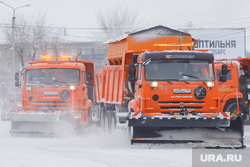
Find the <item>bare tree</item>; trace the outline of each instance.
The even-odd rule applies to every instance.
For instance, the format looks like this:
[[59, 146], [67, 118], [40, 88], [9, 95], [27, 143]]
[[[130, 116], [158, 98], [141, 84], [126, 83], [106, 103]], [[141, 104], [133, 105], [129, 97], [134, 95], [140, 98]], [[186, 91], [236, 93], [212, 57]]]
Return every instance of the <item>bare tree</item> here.
[[97, 20], [100, 27], [103, 31], [102, 35], [99, 34], [99, 35], [103, 41], [110, 39], [116, 38], [117, 36], [134, 31], [138, 29], [142, 26], [142, 21], [140, 20], [138, 15], [133, 11], [125, 7], [120, 7], [122, 8], [117, 8], [111, 11], [101, 12], [100, 12], [95, 16], [97, 16]]
[[[22, 67], [24, 66], [26, 61], [31, 59], [33, 60], [37, 59], [37, 55], [41, 53], [47, 53], [49, 49], [56, 53], [60, 52], [60, 44], [62, 40], [59, 35], [53, 27], [47, 26], [46, 25], [45, 19], [45, 15], [41, 17], [38, 17], [30, 21], [29, 20], [22, 17], [18, 18], [15, 29], [15, 53], [16, 53], [15, 57], [19, 56], [18, 57]], [[11, 43], [12, 38], [11, 37], [11, 29], [9, 28], [4, 30], [4, 32], [6, 36], [6, 41], [10, 43]], [[56, 42], [57, 47], [54, 47], [54, 46]]]
[[49, 39], [48, 38], [48, 33], [50, 32], [51, 28], [49, 27], [45, 27], [45, 16], [44, 16], [40, 18], [42, 19], [37, 19], [33, 25], [32, 28], [31, 46], [32, 52], [32, 60], [36, 59], [36, 56], [39, 52], [46, 53], [46, 52], [48, 48]]
[[62, 50], [63, 49], [62, 42], [63, 42], [61, 38], [60, 33], [55, 33], [50, 39], [50, 47], [53, 51], [53, 55], [54, 55], [58, 56]]
[[60, 51], [62, 51], [62, 42], [63, 42], [61, 34], [63, 34], [64, 33], [60, 32], [64, 30], [59, 30], [54, 28], [50, 26], [44, 26], [46, 25], [45, 20], [45, 16], [44, 16], [40, 18], [42, 19], [37, 19], [37, 20], [34, 24], [33, 28], [32, 29], [32, 45], [31, 43], [33, 53], [32, 56], [33, 61], [39, 53], [42, 54], [44, 54], [48, 52], [48, 50], [52, 50], [54, 54], [52, 55], [59, 55]]
[[[30, 60], [41, 59], [36, 56], [42, 53], [47, 53], [52, 51], [59, 54], [61, 47], [60, 48], [62, 41], [60, 37], [60, 33], [55, 29], [46, 25], [45, 20], [45, 16], [41, 17], [38, 17], [32, 20], [31, 21], [22, 17], [17, 18], [16, 22], [15, 31], [15, 51], [14, 64], [15, 70], [20, 70], [16, 67], [18, 67], [20, 62], [22, 68], [26, 65], [25, 61]], [[9, 67], [8, 69], [5, 64], [0, 67], [0, 79], [5, 83], [6, 87], [5, 87], [8, 92], [12, 92], [13, 78], [8, 76], [12, 76]], [[6, 42], [11, 44], [12, 40], [12, 31], [11, 27], [6, 27], [2, 30], [5, 35]]]

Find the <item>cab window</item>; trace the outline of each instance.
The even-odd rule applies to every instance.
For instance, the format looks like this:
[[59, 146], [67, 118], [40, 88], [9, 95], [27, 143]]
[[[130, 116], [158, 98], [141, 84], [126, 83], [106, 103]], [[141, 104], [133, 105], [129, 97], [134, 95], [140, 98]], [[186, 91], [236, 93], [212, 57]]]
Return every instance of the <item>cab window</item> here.
[[[218, 70], [217, 68], [217, 80], [219, 80], [219, 79], [222, 74], [221, 75], [221, 70]], [[232, 80], [231, 75], [230, 71], [231, 72], [230, 70], [229, 73], [228, 71], [226, 78], [227, 76], [227, 80]]]

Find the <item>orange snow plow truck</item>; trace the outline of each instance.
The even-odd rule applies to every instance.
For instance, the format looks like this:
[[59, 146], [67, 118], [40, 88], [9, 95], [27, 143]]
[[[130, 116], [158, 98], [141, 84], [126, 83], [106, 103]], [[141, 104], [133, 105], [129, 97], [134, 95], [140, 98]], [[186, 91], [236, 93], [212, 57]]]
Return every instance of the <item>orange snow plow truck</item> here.
[[[157, 26], [152, 28], [132, 33], [126, 37], [115, 40], [108, 43], [108, 57], [110, 65], [102, 67], [102, 72], [96, 72], [96, 100], [99, 106], [101, 119], [104, 126], [111, 130], [115, 127], [123, 123], [127, 123], [131, 132], [131, 143], [140, 143], [144, 142], [148, 143], [169, 142], [173, 143], [200, 142], [213, 146], [228, 146], [243, 147], [243, 128], [241, 117], [236, 114], [231, 114], [222, 110], [218, 90], [219, 84], [225, 82], [217, 80], [213, 54], [205, 52], [193, 50], [196, 40], [189, 34], [161, 26]], [[227, 64], [221, 67], [221, 77], [225, 78], [227, 74]]]
[[[41, 61], [28, 61], [29, 65], [21, 72], [17, 72], [15, 76], [15, 84], [18, 88], [22, 86], [22, 110], [18, 111], [12, 110], [3, 112], [1, 116], [3, 121], [11, 121], [11, 128], [10, 133], [15, 135], [18, 134], [40, 134], [53, 135], [58, 133], [59, 135], [77, 130], [81, 130], [85, 126], [91, 123], [91, 112], [90, 108], [92, 103], [94, 84], [93, 80], [94, 70], [94, 61], [77, 61], [77, 55], [75, 61], [71, 61], [72, 56], [54, 56], [44, 55]], [[23, 86], [20, 80], [23, 75]], [[55, 58], [57, 60], [51, 60]]]

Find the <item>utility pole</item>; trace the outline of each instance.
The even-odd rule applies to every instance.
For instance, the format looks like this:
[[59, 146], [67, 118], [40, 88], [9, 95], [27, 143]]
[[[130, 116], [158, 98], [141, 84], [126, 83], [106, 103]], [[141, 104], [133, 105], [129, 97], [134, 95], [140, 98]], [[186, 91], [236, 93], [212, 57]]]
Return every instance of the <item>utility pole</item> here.
[[[12, 32], [11, 47], [12, 56], [11, 67], [11, 75], [12, 79], [10, 79], [14, 81], [14, 76], [17, 69], [15, 67], [17, 66], [18, 68], [18, 62], [16, 65], [15, 54], [15, 18], [16, 20], [15, 14], [16, 10], [22, 8], [26, 7], [30, 7], [32, 5], [27, 5], [16, 7], [15, 8], [9, 5], [2, 1], [0, 1], [0, 3], [12, 9], [13, 10], [12, 23]], [[11, 82], [12, 86], [11, 84], [11, 87], [14, 88], [14, 82]]]

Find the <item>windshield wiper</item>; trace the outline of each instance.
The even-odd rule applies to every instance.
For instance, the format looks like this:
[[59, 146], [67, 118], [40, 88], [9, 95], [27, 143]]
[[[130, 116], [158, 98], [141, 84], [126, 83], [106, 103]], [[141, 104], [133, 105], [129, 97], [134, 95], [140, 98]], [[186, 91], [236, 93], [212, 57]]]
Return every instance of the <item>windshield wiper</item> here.
[[176, 81], [181, 81], [186, 83], [189, 84], [189, 82], [185, 80], [177, 79], [170, 79]]
[[41, 82], [44, 84], [48, 84], [53, 86], [57, 88], [58, 87], [51, 82]]
[[[171, 80], [172, 81], [181, 81], [186, 83], [189, 84], [189, 82], [185, 80], [177, 79], [170, 79], [166, 80], [166, 81], [172, 84]], [[170, 80], [170, 81], [169, 82], [169, 80]]]
[[200, 81], [201, 81], [205, 84], [206, 84], [205, 81], [202, 80], [198, 77], [192, 75], [186, 74], [181, 74], [182, 76], [186, 76], [197, 79]]
[[68, 85], [66, 83], [61, 81], [55, 80], [53, 80], [53, 82], [60, 83], [64, 85]]
[[44, 85], [42, 84], [38, 84], [38, 86], [44, 87]]
[[169, 84], [172, 84], [171, 80], [172, 81], [179, 81], [179, 79], [168, 79], [164, 81], [171, 83]]
[[183, 79], [178, 80], [181, 81], [182, 81], [188, 84], [189, 84], [189, 82]]

